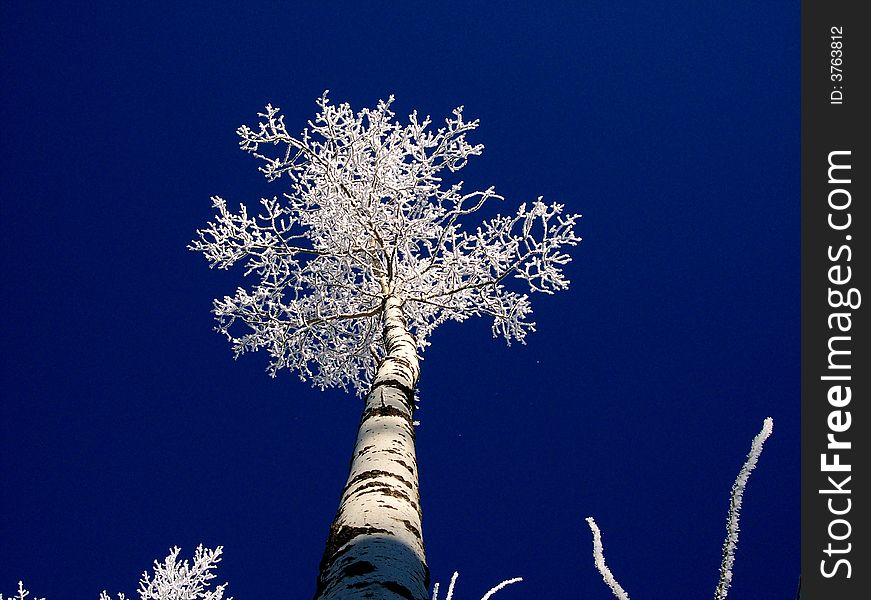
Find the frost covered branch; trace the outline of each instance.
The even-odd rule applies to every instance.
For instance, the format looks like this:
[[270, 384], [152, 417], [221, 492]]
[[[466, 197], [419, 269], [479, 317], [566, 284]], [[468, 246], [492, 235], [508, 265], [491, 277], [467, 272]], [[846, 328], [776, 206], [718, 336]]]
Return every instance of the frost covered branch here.
[[[527, 292], [551, 293], [565, 289], [569, 283], [562, 270], [571, 259], [564, 249], [581, 241], [573, 230], [580, 216], [567, 213], [563, 204], [546, 204], [540, 199], [520, 206], [515, 215], [497, 216], [472, 227], [464, 222], [491, 200], [503, 200], [492, 187], [479, 191], [464, 191], [462, 181], [448, 183], [446, 179], [484, 149], [467, 141], [467, 135], [478, 127], [478, 120], [466, 121], [461, 106], [437, 130], [413, 111], [404, 125], [394, 119], [393, 98], [355, 113], [348, 104], [331, 104], [326, 93], [317, 101], [318, 114], [298, 136], [290, 135], [278, 108], [268, 104], [256, 127], [239, 127], [240, 147], [262, 161], [260, 169], [270, 181], [285, 177], [290, 188], [281, 197], [263, 198], [256, 215], [243, 205], [234, 213], [220, 197], [211, 198], [216, 214], [189, 247], [205, 256], [212, 267], [227, 269], [241, 262], [246, 276], [257, 276], [253, 286], [213, 302], [218, 331], [229, 339], [236, 355], [263, 349], [270, 355], [270, 374], [287, 367], [321, 388], [337, 386], [365, 392], [380, 357], [384, 302], [389, 297], [397, 298], [419, 351], [423, 351], [433, 330], [447, 320], [463, 321], [473, 316], [491, 316], [493, 335], [522, 342], [535, 325]], [[521, 289], [508, 289], [516, 281]]]
[[[222, 600], [227, 583], [209, 589], [211, 580], [217, 576], [213, 572], [221, 560], [222, 546], [212, 550], [201, 545], [196, 548], [192, 565], [188, 560], [178, 561], [180, 547], [173, 547], [162, 563], [154, 560], [154, 574], [150, 575], [147, 571], [143, 572], [137, 591], [141, 600]], [[30, 594], [23, 586], [23, 582], [19, 581], [18, 596], [8, 597], [8, 600], [23, 600]], [[113, 600], [105, 590], [100, 593], [99, 600]], [[118, 600], [127, 600], [125, 593], [117, 593]], [[45, 600], [45, 598], [36, 598], [32, 600]], [[0, 593], [0, 600], [5, 597]], [[231, 596], [225, 600], [233, 600]]]
[[[221, 584], [210, 590], [210, 581], [216, 577], [213, 571], [221, 560], [222, 546], [212, 550], [201, 545], [196, 548], [192, 565], [186, 558], [183, 562], [178, 561], [180, 547], [173, 547], [163, 563], [154, 560], [154, 574], [150, 576], [147, 571], [143, 573], [139, 583], [138, 593], [141, 600], [222, 600], [227, 583]], [[111, 600], [111, 596], [104, 590], [100, 595], [100, 600]], [[118, 593], [118, 600], [128, 600], [124, 593]]]
[[601, 538], [601, 533], [593, 517], [587, 517], [586, 520], [593, 534], [593, 554], [596, 567], [605, 582], [609, 587], [616, 598], [620, 600], [629, 600], [629, 596], [616, 580], [612, 573], [605, 563]]
[[[18, 590], [16, 596], [9, 596], [6, 600], [25, 600], [26, 597], [30, 595], [30, 592], [24, 588], [22, 581], [18, 581]], [[0, 593], [0, 600], [4, 600], [4, 597], [2, 593]], [[32, 600], [45, 600], [45, 598], [35, 598]]]
[[750, 451], [733, 485], [731, 495], [726, 527], [727, 532], [723, 547], [723, 557], [720, 569], [720, 575], [717, 587], [715, 591], [715, 600], [725, 600], [732, 580], [732, 570], [734, 563], [738, 540], [740, 511], [742, 502], [743, 494], [751, 472], [755, 467], [762, 452], [764, 444], [773, 431], [773, 419], [769, 417], [764, 420], [762, 429], [752, 440]]
[[[727, 533], [723, 548], [723, 556], [718, 584], [714, 596], [715, 600], [725, 600], [732, 580], [732, 572], [738, 540], [740, 510], [744, 491], [751, 472], [755, 467], [762, 452], [764, 444], [773, 431], [773, 419], [769, 417], [764, 420], [762, 429], [752, 440], [750, 451], [733, 485], [730, 500], [730, 506], [727, 517]], [[587, 522], [593, 534], [593, 554], [596, 567], [606, 583], [611, 589], [615, 597], [621, 600], [628, 600], [629, 596], [618, 583], [605, 563], [600, 530], [592, 517], [587, 517]]]
[[[523, 581], [521, 577], [511, 578], [513, 579], [504, 580], [486, 592], [480, 600], [488, 600], [497, 592], [509, 585]], [[453, 574], [449, 584], [445, 600], [452, 600], [455, 584], [459, 574], [456, 570]], [[439, 583], [434, 583], [431, 600], [438, 600], [439, 588]]]

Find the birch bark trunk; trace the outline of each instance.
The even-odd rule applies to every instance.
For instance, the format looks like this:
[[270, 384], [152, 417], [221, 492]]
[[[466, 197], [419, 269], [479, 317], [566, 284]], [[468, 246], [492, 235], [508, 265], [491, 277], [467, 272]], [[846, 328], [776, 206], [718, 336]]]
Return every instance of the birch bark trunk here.
[[384, 339], [386, 354], [379, 366], [367, 397], [350, 466], [350, 473], [342, 494], [337, 514], [331, 526], [317, 584], [316, 600], [351, 600], [360, 598], [392, 600], [428, 600], [429, 572], [426, 565], [421, 528], [421, 515], [413, 420], [415, 387], [420, 373], [415, 341], [409, 333], [402, 315], [400, 299], [389, 295], [384, 308]]

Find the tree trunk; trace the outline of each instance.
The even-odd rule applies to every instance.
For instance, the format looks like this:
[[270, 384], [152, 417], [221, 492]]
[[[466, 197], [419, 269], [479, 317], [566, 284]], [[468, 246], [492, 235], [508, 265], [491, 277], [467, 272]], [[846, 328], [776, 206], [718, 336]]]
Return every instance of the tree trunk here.
[[428, 600], [429, 572], [426, 565], [421, 529], [421, 515], [413, 420], [415, 387], [420, 373], [415, 341], [407, 330], [401, 311], [401, 301], [391, 295], [385, 302], [384, 339], [386, 354], [379, 366], [367, 397], [351, 462], [349, 477], [343, 491], [337, 514], [331, 526], [317, 584], [316, 600], [386, 599], [393, 600]]

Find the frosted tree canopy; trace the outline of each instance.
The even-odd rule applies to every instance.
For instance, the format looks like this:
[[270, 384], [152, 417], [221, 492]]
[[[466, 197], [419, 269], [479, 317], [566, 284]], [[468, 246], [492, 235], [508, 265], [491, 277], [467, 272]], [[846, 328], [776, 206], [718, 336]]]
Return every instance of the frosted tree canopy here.
[[331, 104], [326, 93], [317, 102], [319, 113], [297, 137], [289, 134], [278, 108], [267, 105], [256, 128], [239, 127], [240, 147], [264, 161], [260, 169], [270, 182], [285, 177], [290, 189], [279, 197], [263, 198], [255, 214], [242, 205], [233, 213], [223, 198], [212, 197], [216, 214], [189, 247], [204, 254], [211, 266], [226, 269], [241, 261], [254, 284], [213, 302], [218, 330], [230, 340], [236, 354], [263, 349], [270, 354], [270, 374], [287, 367], [319, 387], [352, 387], [363, 394], [384, 351], [381, 341], [383, 304], [389, 296], [401, 300], [408, 329], [422, 352], [434, 328], [448, 320], [462, 321], [476, 315], [492, 317], [493, 335], [522, 342], [534, 326], [527, 291], [551, 293], [569, 286], [561, 268], [571, 260], [564, 247], [581, 241], [573, 229], [580, 215], [565, 214], [563, 204], [522, 203], [514, 215], [497, 217], [470, 225], [466, 223], [488, 200], [503, 199], [493, 189], [465, 192], [462, 182], [446, 183], [443, 177], [464, 167], [470, 157], [482, 154], [483, 145], [472, 145], [465, 136], [478, 127], [478, 121], [464, 121], [462, 106], [436, 130], [414, 111], [404, 124], [394, 120], [393, 97], [355, 113], [348, 104]]

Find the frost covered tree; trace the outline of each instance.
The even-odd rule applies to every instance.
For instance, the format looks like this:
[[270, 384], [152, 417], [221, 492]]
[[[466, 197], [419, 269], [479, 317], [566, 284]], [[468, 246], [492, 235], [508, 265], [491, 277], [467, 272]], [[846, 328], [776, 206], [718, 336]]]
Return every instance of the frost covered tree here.
[[[180, 550], [178, 546], [171, 548], [169, 554], [162, 563], [155, 560], [153, 575], [144, 570], [139, 582], [138, 593], [140, 600], [224, 600], [224, 592], [228, 584], [223, 583], [210, 590], [211, 581], [217, 576], [213, 573], [221, 559], [223, 549], [220, 545], [214, 550], [198, 545], [191, 564], [187, 559], [178, 561]], [[100, 595], [99, 600], [114, 600], [105, 590]], [[118, 600], [129, 600], [124, 593], [117, 593]], [[234, 600], [231, 596], [225, 600]]]
[[[415, 448], [414, 415], [420, 356], [435, 328], [449, 320], [462, 321], [474, 316], [491, 317], [493, 335], [521, 343], [534, 328], [528, 291], [553, 293], [569, 286], [561, 268], [571, 260], [564, 247], [580, 242], [573, 229], [580, 215], [566, 214], [562, 205], [538, 201], [521, 205], [514, 215], [493, 217], [468, 228], [464, 223], [488, 201], [502, 198], [493, 190], [465, 192], [462, 182], [445, 181], [484, 149], [467, 141], [467, 134], [478, 127], [478, 121], [465, 121], [461, 106], [437, 130], [413, 111], [404, 125], [393, 118], [392, 98], [355, 113], [348, 104], [331, 104], [325, 93], [318, 101], [319, 112], [300, 135], [289, 134], [279, 110], [268, 104], [257, 127], [239, 127], [240, 147], [263, 161], [260, 169], [269, 181], [287, 178], [286, 194], [261, 200], [255, 215], [244, 206], [232, 212], [223, 198], [212, 197], [216, 214], [189, 247], [204, 254], [211, 266], [226, 269], [241, 261], [245, 275], [255, 277], [251, 287], [214, 301], [217, 328], [231, 343], [236, 355], [264, 349], [270, 356], [269, 373], [288, 368], [317, 387], [351, 388], [366, 398], [349, 474], [326, 544], [317, 584], [316, 598], [426, 598], [429, 580], [424, 550]], [[525, 288], [514, 292], [513, 282]]]
[[[163, 562], [154, 561], [154, 574], [144, 571], [139, 581], [138, 594], [140, 600], [234, 600], [231, 597], [224, 599], [224, 592], [228, 584], [224, 583], [211, 589], [212, 581], [216, 576], [213, 572], [220, 561], [223, 549], [219, 546], [213, 550], [199, 545], [195, 551], [192, 563], [186, 559], [182, 561], [178, 560], [180, 548], [175, 546]], [[31, 593], [24, 588], [23, 582], [19, 580], [17, 596], [8, 596], [8, 600], [25, 600]], [[99, 596], [99, 600], [114, 600], [104, 589]], [[117, 600], [129, 600], [125, 593], [117, 593]], [[34, 598], [31, 600], [47, 600], [44, 598]], [[0, 600], [5, 597], [0, 592]]]

